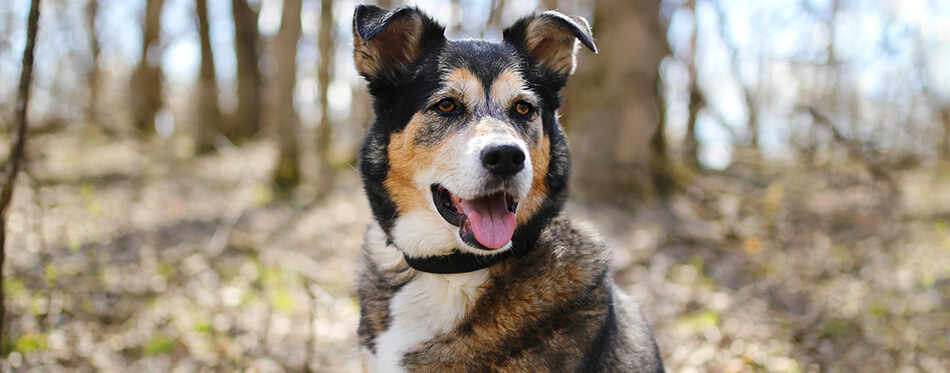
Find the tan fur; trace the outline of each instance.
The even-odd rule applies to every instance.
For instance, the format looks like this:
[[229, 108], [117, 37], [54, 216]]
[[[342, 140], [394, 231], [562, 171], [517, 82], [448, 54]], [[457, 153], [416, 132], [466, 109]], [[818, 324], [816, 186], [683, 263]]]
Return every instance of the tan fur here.
[[451, 72], [445, 80], [446, 88], [446, 93], [450, 96], [454, 96], [463, 103], [468, 106], [482, 105], [481, 101], [484, 99], [484, 91], [478, 78], [467, 69], [460, 68]]
[[430, 203], [426, 194], [420, 192], [414, 181], [418, 174], [426, 171], [427, 167], [431, 167], [438, 152], [420, 148], [413, 143], [413, 139], [420, 128], [426, 125], [425, 115], [417, 112], [403, 131], [396, 133], [391, 136], [388, 155], [390, 170], [384, 183], [400, 213], [405, 213], [416, 209], [425, 208]]
[[530, 54], [538, 64], [547, 69], [566, 75], [573, 73], [575, 62], [575, 37], [563, 31], [552, 21], [545, 19], [538, 19], [528, 25], [526, 35], [525, 44]]
[[550, 161], [550, 139], [546, 134], [540, 142], [540, 144], [530, 149], [533, 172], [533, 178], [530, 192], [523, 202], [520, 202], [516, 217], [518, 224], [525, 224], [538, 210], [547, 196], [548, 192], [544, 179], [547, 174]]
[[525, 97], [528, 96], [534, 96], [525, 88], [525, 81], [521, 74], [515, 70], [507, 69], [498, 75], [492, 84], [490, 90], [492, 100], [501, 107], [507, 107], [513, 104], [518, 100], [525, 99], [535, 104], [533, 97]]

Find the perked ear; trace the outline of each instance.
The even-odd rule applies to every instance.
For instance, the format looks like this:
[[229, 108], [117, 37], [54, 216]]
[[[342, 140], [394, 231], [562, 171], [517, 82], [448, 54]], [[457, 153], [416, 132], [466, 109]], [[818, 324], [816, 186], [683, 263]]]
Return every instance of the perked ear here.
[[361, 75], [371, 81], [381, 78], [397, 79], [408, 72], [409, 68], [429, 43], [445, 42], [444, 28], [416, 7], [404, 7], [388, 10], [370, 5], [359, 5], [355, 10], [353, 23], [354, 45], [354, 58], [357, 70]]
[[537, 13], [521, 18], [503, 32], [504, 41], [518, 48], [529, 56], [533, 64], [551, 78], [559, 79], [563, 84], [569, 75], [573, 73], [576, 67], [576, 54], [579, 47], [578, 42], [597, 54], [589, 23], [582, 17], [570, 16], [554, 11], [547, 11], [542, 13]]

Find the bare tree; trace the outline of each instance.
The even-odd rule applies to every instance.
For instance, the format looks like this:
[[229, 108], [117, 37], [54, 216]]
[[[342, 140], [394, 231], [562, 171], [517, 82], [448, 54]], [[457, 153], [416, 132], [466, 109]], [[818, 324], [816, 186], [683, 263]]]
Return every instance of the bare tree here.
[[201, 62], [198, 83], [197, 96], [194, 102], [197, 104], [197, 121], [194, 125], [195, 137], [195, 151], [199, 154], [208, 152], [214, 149], [214, 137], [221, 122], [221, 115], [218, 105], [218, 93], [214, 60], [210, 37], [207, 0], [196, 0], [196, 12], [198, 20], [198, 26], [201, 49]]
[[161, 11], [164, 0], [146, 0], [145, 19], [143, 25], [142, 44], [139, 63], [132, 75], [130, 87], [130, 94], [134, 127], [138, 129], [140, 134], [149, 135], [155, 132], [155, 116], [162, 106], [162, 76], [160, 65], [162, 46], [159, 39], [161, 28]]
[[578, 71], [567, 87], [565, 102], [565, 124], [572, 140], [575, 168], [575, 189], [581, 199], [631, 206], [638, 200], [666, 193], [671, 187], [664, 133], [663, 109], [664, 105], [658, 87], [660, 80], [659, 66], [664, 57], [670, 53], [666, 38], [666, 28], [659, 20], [660, 0], [637, 0], [598, 3], [594, 9], [593, 29], [601, 53], [579, 64]]
[[687, 130], [683, 145], [683, 163], [694, 169], [698, 169], [700, 166], [698, 155], [698, 150], [699, 144], [696, 131], [697, 120], [699, 112], [705, 105], [705, 101], [700, 89], [698, 81], [698, 65], [697, 41], [699, 30], [699, 18], [696, 12], [696, 0], [689, 0], [687, 6], [693, 12], [694, 26], [693, 34], [690, 40], [690, 52], [686, 59], [689, 75], [689, 100], [688, 109], [689, 115], [687, 121]]
[[506, 6], [506, 0], [492, 0], [488, 18], [486, 21], [485, 27], [481, 34], [482, 39], [486, 36], [486, 32], [490, 29], [500, 30], [502, 26], [500, 25], [503, 13]]
[[297, 140], [298, 136], [298, 118], [295, 111], [293, 96], [296, 79], [296, 57], [297, 45], [301, 31], [300, 17], [302, 4], [302, 0], [285, 0], [283, 5], [281, 26], [276, 37], [276, 53], [278, 70], [276, 76], [276, 116], [279, 147], [279, 156], [274, 177], [274, 181], [280, 189], [286, 191], [298, 185], [300, 180], [299, 152]]
[[319, 160], [319, 170], [317, 184], [317, 195], [323, 195], [331, 189], [335, 179], [336, 173], [331, 157], [331, 143], [333, 127], [329, 117], [329, 88], [333, 58], [333, 38], [332, 32], [334, 24], [333, 19], [333, 0], [322, 0], [321, 7], [320, 26], [318, 44], [320, 55], [320, 61], [317, 74], [320, 93], [321, 114], [317, 137], [317, 152]]
[[259, 67], [259, 48], [260, 40], [258, 28], [258, 13], [248, 5], [247, 0], [232, 0], [232, 11], [234, 20], [235, 46], [237, 69], [237, 97], [238, 103], [233, 124], [227, 133], [232, 140], [244, 139], [252, 136], [261, 130], [261, 117], [262, 113], [261, 100], [261, 95], [263, 88], [261, 73]]
[[16, 132], [14, 143], [10, 151], [10, 155], [7, 162], [6, 177], [2, 192], [0, 192], [0, 341], [2, 341], [5, 312], [3, 285], [3, 265], [5, 258], [6, 225], [8, 213], [12, 200], [16, 180], [23, 157], [27, 133], [27, 117], [33, 66], [35, 44], [38, 26], [40, 0], [32, 0], [27, 26], [27, 38], [22, 60], [22, 67], [18, 90], [18, 96], [15, 109], [15, 119], [14, 123]]
[[94, 123], [98, 122], [98, 107], [100, 92], [101, 69], [99, 67], [98, 61], [101, 50], [98, 35], [96, 31], [96, 20], [98, 15], [99, 5], [98, 0], [88, 0], [85, 8], [86, 24], [89, 38], [90, 60], [90, 67], [86, 76], [86, 80], [88, 87], [88, 99], [86, 103], [85, 118], [88, 123]]

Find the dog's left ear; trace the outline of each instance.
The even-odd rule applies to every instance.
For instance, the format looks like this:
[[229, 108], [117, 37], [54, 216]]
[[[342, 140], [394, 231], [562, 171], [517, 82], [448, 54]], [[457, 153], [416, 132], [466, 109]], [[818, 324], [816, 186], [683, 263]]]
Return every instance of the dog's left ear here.
[[582, 44], [590, 50], [597, 54], [597, 49], [594, 43], [591, 29], [587, 21], [582, 17], [570, 16], [554, 11], [548, 11], [541, 13], [537, 13], [521, 18], [503, 32], [504, 41], [514, 46], [529, 56], [533, 64], [550, 79], [556, 79], [563, 85], [566, 81], [567, 77], [573, 73], [576, 67], [576, 53], [579, 48], [578, 44]]

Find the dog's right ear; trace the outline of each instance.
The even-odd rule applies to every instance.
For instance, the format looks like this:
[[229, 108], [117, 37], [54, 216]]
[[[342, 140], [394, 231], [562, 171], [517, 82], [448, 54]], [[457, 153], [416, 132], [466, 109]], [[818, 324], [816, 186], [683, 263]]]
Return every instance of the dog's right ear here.
[[416, 7], [404, 7], [388, 10], [370, 5], [359, 5], [355, 10], [353, 23], [354, 45], [354, 59], [357, 71], [369, 81], [384, 79], [395, 81], [407, 74], [411, 66], [426, 48], [445, 41], [444, 28]]

